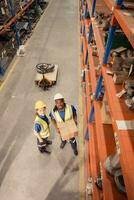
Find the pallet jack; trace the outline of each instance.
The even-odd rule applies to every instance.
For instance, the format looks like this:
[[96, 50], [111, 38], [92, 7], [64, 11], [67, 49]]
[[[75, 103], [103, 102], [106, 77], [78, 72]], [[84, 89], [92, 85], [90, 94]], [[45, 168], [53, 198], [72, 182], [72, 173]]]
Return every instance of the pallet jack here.
[[58, 73], [58, 65], [56, 64], [40, 63], [36, 65], [36, 72], [35, 85], [36, 85], [44, 90], [48, 90], [49, 87], [51, 87], [56, 84]]

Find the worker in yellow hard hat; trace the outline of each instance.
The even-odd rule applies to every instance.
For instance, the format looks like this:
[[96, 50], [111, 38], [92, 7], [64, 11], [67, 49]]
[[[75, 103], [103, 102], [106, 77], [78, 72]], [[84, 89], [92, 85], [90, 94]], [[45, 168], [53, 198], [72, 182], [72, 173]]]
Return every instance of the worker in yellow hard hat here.
[[48, 138], [50, 135], [49, 121], [47, 116], [46, 115], [46, 106], [43, 101], [40, 101], [40, 100], [36, 102], [35, 105], [36, 117], [34, 123], [34, 134], [37, 138], [37, 144], [38, 148], [41, 153], [45, 153], [44, 152], [49, 154], [51, 153], [47, 148], [47, 146], [52, 144], [52, 141], [48, 140]]
[[62, 148], [62, 150], [68, 141], [70, 143], [75, 155], [78, 155], [77, 144], [75, 137], [76, 136], [78, 135], [77, 124], [77, 115], [75, 107], [73, 105], [69, 105], [66, 103], [65, 102], [64, 97], [59, 93], [58, 93], [54, 96], [55, 106], [51, 112], [50, 115], [52, 121], [57, 131], [60, 135], [61, 139], [61, 143], [60, 148]]

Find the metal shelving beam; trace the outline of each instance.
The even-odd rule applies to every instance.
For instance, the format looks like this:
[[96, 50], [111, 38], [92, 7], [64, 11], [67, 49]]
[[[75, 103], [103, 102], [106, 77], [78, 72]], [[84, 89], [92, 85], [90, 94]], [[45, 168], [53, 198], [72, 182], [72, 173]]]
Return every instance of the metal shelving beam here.
[[[127, 16], [123, 16], [123, 11], [119, 9], [122, 3], [122, 0], [117, 0], [115, 5], [114, 0], [104, 0], [108, 6], [113, 12], [113, 15], [111, 23], [111, 27], [109, 31], [109, 35], [106, 47], [104, 47], [102, 33], [97, 24], [94, 18], [95, 17], [91, 17], [90, 21], [93, 25], [89, 24], [92, 29], [91, 31], [89, 27], [89, 33], [88, 38], [86, 38], [87, 34], [86, 25], [87, 22], [83, 19], [83, 26], [85, 27], [84, 32], [83, 39], [84, 43], [83, 52], [84, 60], [86, 57], [86, 66], [87, 64], [87, 59], [89, 63], [89, 68], [91, 81], [92, 85], [92, 93], [96, 93], [95, 98], [92, 104], [87, 102], [90, 108], [90, 122], [91, 122], [94, 116], [96, 135], [97, 133], [98, 148], [104, 147], [104, 148], [99, 155], [101, 162], [103, 163], [105, 159], [113, 150], [115, 145], [115, 141], [113, 139], [113, 144], [109, 143], [112, 139], [114, 132], [116, 132], [119, 141], [121, 153], [120, 157], [121, 165], [127, 193], [127, 196], [122, 195], [116, 191], [111, 189], [113, 187], [114, 187], [111, 183], [107, 182], [107, 174], [103, 168], [103, 177], [106, 181], [104, 181], [103, 186], [103, 195], [104, 199], [123, 199], [121, 200], [127, 199], [131, 200], [134, 199], [134, 192], [133, 188], [134, 182], [133, 174], [134, 170], [134, 155], [133, 151], [134, 143], [134, 138], [133, 133], [134, 129], [131, 130], [128, 128], [121, 130], [119, 127], [119, 123], [124, 123], [130, 122], [134, 123], [134, 113], [125, 106], [124, 102], [116, 97], [116, 93], [121, 89], [114, 84], [112, 77], [107, 74], [107, 67], [106, 67], [110, 52], [112, 43], [113, 36], [116, 28], [116, 22], [118, 22], [128, 38], [134, 48], [134, 20], [132, 24], [132, 18], [129, 16], [130, 22], [127, 21]], [[104, 80], [104, 84], [109, 107], [112, 120], [112, 125], [108, 126], [103, 125], [100, 112], [100, 104], [97, 100], [98, 95], [101, 89], [102, 80]], [[94, 59], [92, 55], [92, 50], [90, 46], [91, 36], [94, 35], [97, 47], [99, 59], [99, 64], [101, 64], [101, 75], [99, 76], [98, 85], [97, 83], [97, 79], [95, 70], [94, 65], [95, 67]], [[89, 13], [92, 13], [93, 7], [91, 4], [90, 0], [87, 0], [88, 5]], [[110, 193], [104, 189], [110, 186], [110, 192]], [[90, 126], [92, 123], [89, 124], [89, 130], [92, 130], [92, 126]], [[86, 54], [88, 48], [88, 56]], [[90, 140], [90, 148], [92, 144]], [[97, 1], [91, 1], [94, 3]], [[109, 131], [111, 126], [111, 132]], [[93, 157], [90, 155], [90, 159]], [[109, 148], [108, 147], [108, 142], [109, 144]], [[112, 145], [114, 147], [110, 147]]]
[[116, 5], [114, 1], [115, 0], [104, 0], [104, 1], [108, 7], [113, 13], [113, 14], [117, 20], [122, 29], [126, 35], [128, 39], [133, 47], [134, 49], [134, 18], [132, 16], [128, 16], [124, 15], [124, 11], [123, 9], [119, 9], [119, 7], [120, 6], [116, 6], [121, 4], [122, 4], [123, 1], [117, 1], [117, 4], [118, 5]]
[[5, 32], [5, 30], [7, 30], [12, 24], [16, 22], [16, 20], [20, 18], [20, 16], [24, 15], [23, 14], [34, 1], [35, 0], [29, 0], [27, 4], [26, 5], [25, 4], [23, 8], [22, 6], [22, 9], [12, 17], [9, 21], [10, 22], [8, 22], [2, 26], [0, 30], [0, 34], [3, 34], [1, 33]]

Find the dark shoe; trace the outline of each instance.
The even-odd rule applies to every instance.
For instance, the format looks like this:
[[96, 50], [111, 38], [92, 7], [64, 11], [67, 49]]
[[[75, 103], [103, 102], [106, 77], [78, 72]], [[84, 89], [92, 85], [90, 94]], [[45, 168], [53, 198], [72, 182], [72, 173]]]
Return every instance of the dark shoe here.
[[41, 148], [39, 149], [40, 153], [44, 153], [51, 154], [51, 152], [45, 148]]
[[78, 151], [76, 150], [74, 150], [74, 154], [77, 156], [78, 155]]
[[66, 143], [66, 141], [62, 141], [60, 145], [60, 148], [63, 149], [65, 147]]
[[47, 140], [46, 144], [49, 145], [53, 144], [52, 143], [52, 141], [48, 140]]
[[41, 153], [44, 153], [44, 150], [43, 149], [39, 149], [40, 154]]
[[51, 151], [50, 151], [45, 148], [43, 149], [44, 151], [44, 153], [51, 154]]

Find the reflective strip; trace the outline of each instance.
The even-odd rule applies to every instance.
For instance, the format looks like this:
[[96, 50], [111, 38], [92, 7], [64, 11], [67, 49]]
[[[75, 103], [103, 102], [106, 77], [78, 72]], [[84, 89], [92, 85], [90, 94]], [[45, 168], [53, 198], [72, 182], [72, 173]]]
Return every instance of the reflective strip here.
[[45, 144], [41, 144], [43, 145], [37, 144], [38, 147], [45, 147], [47, 145]]
[[119, 130], [134, 130], [134, 120], [116, 120], [116, 123]]

